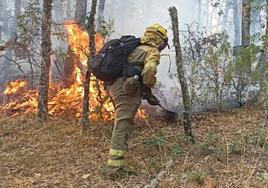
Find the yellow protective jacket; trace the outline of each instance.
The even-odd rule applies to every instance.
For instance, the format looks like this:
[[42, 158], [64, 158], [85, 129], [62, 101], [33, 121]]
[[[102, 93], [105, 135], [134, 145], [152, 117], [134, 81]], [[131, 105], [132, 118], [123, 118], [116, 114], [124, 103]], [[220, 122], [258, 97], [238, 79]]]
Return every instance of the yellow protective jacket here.
[[141, 38], [141, 44], [143, 44], [139, 46], [128, 56], [129, 63], [137, 65], [143, 67], [142, 73], [143, 79], [143, 84], [149, 87], [153, 87], [156, 83], [157, 64], [158, 66], [160, 59], [160, 54], [159, 47], [162, 43], [162, 39], [152, 33], [145, 33], [144, 37]]

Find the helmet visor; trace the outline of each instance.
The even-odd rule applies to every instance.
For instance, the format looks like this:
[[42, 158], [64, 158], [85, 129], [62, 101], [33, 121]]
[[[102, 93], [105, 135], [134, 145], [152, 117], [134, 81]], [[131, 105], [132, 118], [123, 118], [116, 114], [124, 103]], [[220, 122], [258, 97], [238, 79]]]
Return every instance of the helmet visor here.
[[168, 49], [170, 49], [170, 47], [168, 43], [168, 39], [169, 38], [165, 39], [163, 43], [160, 45], [159, 50], [161, 51], [164, 50], [168, 45]]

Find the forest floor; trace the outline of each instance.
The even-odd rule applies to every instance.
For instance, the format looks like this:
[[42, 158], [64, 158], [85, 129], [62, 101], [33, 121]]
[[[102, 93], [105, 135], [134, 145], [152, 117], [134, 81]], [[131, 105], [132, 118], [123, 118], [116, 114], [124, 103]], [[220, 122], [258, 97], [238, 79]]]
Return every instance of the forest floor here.
[[234, 109], [220, 113], [210, 112], [199, 114], [194, 117], [193, 128], [196, 144], [189, 144], [184, 138], [183, 129], [181, 125], [151, 118], [138, 118], [135, 126], [135, 130], [129, 144], [130, 150], [127, 155], [127, 165], [137, 171], [138, 175], [115, 180], [107, 179], [101, 176], [99, 169], [102, 164], [106, 162], [112, 128], [112, 124], [92, 125], [86, 134], [82, 135], [77, 120], [65, 117], [51, 117], [45, 125], [36, 121], [34, 116], [23, 116], [10, 118], [0, 114], [0, 187], [6, 188], [21, 187], [141, 187], [151, 184], [158, 184], [159, 188], [180, 187], [204, 187], [208, 188], [217, 187], [256, 187], [263, 188], [268, 187], [268, 143], [267, 139], [268, 129], [264, 123], [264, 112], [256, 105]]

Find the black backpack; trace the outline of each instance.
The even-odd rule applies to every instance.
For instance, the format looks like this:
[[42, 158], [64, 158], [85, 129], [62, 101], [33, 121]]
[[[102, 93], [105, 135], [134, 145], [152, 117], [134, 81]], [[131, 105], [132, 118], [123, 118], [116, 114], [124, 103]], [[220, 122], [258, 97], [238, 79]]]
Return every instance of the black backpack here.
[[98, 79], [104, 81], [113, 81], [120, 76], [126, 76], [126, 71], [128, 66], [130, 66], [128, 62], [128, 56], [136, 47], [140, 45], [140, 38], [137, 38], [133, 36], [123, 36], [119, 39], [114, 39], [106, 43], [102, 48], [89, 62], [89, 69], [92, 74]]

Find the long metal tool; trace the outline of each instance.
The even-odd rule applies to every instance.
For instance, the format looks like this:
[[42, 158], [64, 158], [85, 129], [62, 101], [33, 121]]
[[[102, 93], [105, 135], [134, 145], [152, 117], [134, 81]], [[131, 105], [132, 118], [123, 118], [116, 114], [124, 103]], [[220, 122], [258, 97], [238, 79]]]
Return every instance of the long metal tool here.
[[178, 117], [178, 113], [174, 111], [169, 110], [164, 107], [160, 104], [157, 105], [166, 112], [171, 119], [174, 119]]

